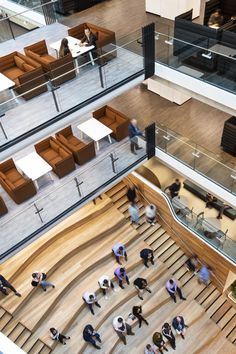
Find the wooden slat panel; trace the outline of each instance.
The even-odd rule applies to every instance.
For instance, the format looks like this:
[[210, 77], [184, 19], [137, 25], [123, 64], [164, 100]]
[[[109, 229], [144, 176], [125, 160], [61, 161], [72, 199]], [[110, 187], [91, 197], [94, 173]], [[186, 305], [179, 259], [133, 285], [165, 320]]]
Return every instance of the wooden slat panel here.
[[207, 311], [207, 309], [211, 307], [214, 302], [220, 297], [220, 295], [217, 289], [216, 289], [206, 298], [208, 299], [204, 299], [206, 300], [201, 304], [206, 311]]
[[154, 250], [158, 250], [160, 246], [161, 247], [168, 239], [169, 241], [170, 237], [165, 231], [161, 236], [152, 243], [151, 242], [151, 246]]
[[160, 256], [170, 248], [174, 243], [174, 241], [170, 238], [166, 240], [162, 245], [157, 248], [156, 253], [158, 257]]
[[181, 248], [175, 243], [171, 246], [171, 247], [160, 256], [160, 260], [164, 262], [172, 255], [178, 250]]

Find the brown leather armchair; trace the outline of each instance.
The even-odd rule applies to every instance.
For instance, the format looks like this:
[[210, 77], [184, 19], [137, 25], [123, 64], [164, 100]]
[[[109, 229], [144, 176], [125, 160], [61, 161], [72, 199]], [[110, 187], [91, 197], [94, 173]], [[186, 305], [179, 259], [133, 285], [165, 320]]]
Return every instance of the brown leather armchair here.
[[115, 32], [109, 30], [99, 26], [89, 23], [86, 22], [76, 26], [69, 29], [68, 30], [68, 35], [76, 38], [81, 40], [84, 36], [84, 31], [85, 27], [89, 27], [90, 29], [93, 33], [97, 37], [96, 44], [97, 49], [100, 49], [100, 54], [102, 54], [106, 53], [110, 51], [113, 51], [111, 55], [112, 57], [116, 57], [115, 45], [116, 43]]
[[93, 117], [100, 121], [100, 122], [108, 127], [113, 131], [112, 136], [115, 140], [119, 141], [123, 139], [128, 136], [128, 131], [129, 119], [125, 115], [118, 111], [107, 105], [93, 112]]
[[8, 212], [8, 210], [4, 201], [0, 195], [0, 216], [2, 216]]
[[62, 130], [56, 133], [56, 139], [66, 147], [73, 155], [74, 159], [77, 164], [81, 165], [85, 163], [91, 159], [96, 156], [94, 143], [93, 141], [87, 144], [86, 144], [73, 135], [72, 129], [70, 125]]
[[51, 80], [55, 86], [57, 86], [72, 79], [76, 76], [73, 59], [71, 53], [61, 58], [56, 58], [50, 55], [49, 55], [47, 47], [45, 40], [41, 41], [26, 47], [24, 49], [26, 56], [27, 56], [34, 60], [38, 63], [42, 65], [43, 69], [48, 75]]
[[[6, 76], [15, 83], [14, 89], [18, 94], [23, 94], [25, 95], [21, 96], [27, 100], [40, 94], [47, 91], [46, 78], [42, 66], [37, 62], [18, 52], [14, 52], [0, 58], [0, 72]], [[31, 92], [25, 93], [25, 92], [32, 90]]]
[[19, 204], [30, 198], [36, 194], [36, 189], [34, 184], [32, 180], [24, 177], [18, 172], [14, 163], [13, 159], [10, 159], [0, 164], [0, 183], [5, 190], [17, 204]]
[[72, 153], [64, 146], [58, 141], [52, 137], [51, 136], [35, 145], [35, 148], [38, 154], [47, 162], [51, 165], [54, 171], [58, 176], [60, 178], [75, 170], [75, 164]]

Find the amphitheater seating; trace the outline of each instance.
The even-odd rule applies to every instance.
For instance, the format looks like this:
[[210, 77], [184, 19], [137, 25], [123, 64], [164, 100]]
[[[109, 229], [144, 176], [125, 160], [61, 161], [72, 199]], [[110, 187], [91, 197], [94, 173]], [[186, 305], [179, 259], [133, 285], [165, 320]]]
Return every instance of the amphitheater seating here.
[[[2, 300], [0, 310], [0, 330], [15, 341], [26, 353], [34, 354], [63, 353], [93, 353], [94, 349], [82, 340], [82, 329], [89, 322], [101, 333], [103, 341], [101, 353], [136, 353], [151, 340], [151, 333], [159, 329], [164, 321], [170, 321], [177, 314], [183, 314], [189, 326], [185, 341], [177, 337], [177, 348], [182, 352], [189, 352], [193, 349], [200, 353], [205, 347], [210, 353], [213, 347], [216, 354], [227, 347], [227, 353], [232, 353], [236, 350], [233, 344], [236, 340], [236, 310], [212, 283], [207, 288], [203, 285], [198, 285], [196, 276], [186, 270], [185, 263], [187, 257], [159, 223], [152, 227], [145, 222], [144, 207], [139, 200], [141, 226], [130, 226], [128, 211], [128, 202], [126, 198], [126, 185], [122, 182], [115, 186], [98, 200], [97, 204], [90, 203], [84, 207], [6, 262], [0, 267], [0, 271], [9, 278], [22, 294], [22, 298], [16, 298], [13, 294]], [[118, 292], [109, 294], [108, 300], [104, 299], [97, 282], [102, 273], [114, 277], [113, 272], [117, 264], [111, 252], [112, 245], [118, 241], [125, 243], [128, 253], [128, 263], [124, 262], [130, 279], [130, 285], [125, 285], [125, 290], [118, 289], [118, 284], [114, 281]], [[137, 321], [130, 321], [137, 336], [127, 338], [128, 345], [124, 349], [112, 327], [112, 319], [121, 313], [127, 319], [133, 305], [140, 303], [143, 305], [143, 312], [150, 324], [138, 330]], [[32, 289], [29, 279], [33, 270], [47, 271], [50, 279], [57, 287], [44, 293], [39, 289]], [[175, 305], [164, 288], [166, 280], [174, 276], [180, 284], [187, 299], [185, 302], [178, 300]], [[82, 293], [87, 290], [96, 291], [102, 309], [95, 308], [95, 316], [92, 316], [82, 300]], [[148, 279], [152, 292], [144, 295], [144, 302], [139, 300], [132, 283], [136, 276], [142, 276]], [[71, 339], [66, 346], [59, 345], [50, 338], [48, 329], [53, 326], [70, 335]], [[147, 269], [140, 260], [139, 253], [144, 246], [153, 248], [155, 256], [155, 265]]]

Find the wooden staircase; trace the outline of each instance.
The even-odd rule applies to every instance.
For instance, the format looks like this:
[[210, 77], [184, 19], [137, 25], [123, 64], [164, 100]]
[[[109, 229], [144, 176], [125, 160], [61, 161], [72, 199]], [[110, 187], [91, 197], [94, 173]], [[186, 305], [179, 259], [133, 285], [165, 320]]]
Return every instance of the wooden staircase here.
[[[138, 200], [138, 204], [140, 213], [140, 226], [135, 226], [136, 230], [143, 236], [145, 242], [153, 248], [155, 254], [161, 262], [163, 262], [176, 279], [181, 282], [184, 289], [189, 284], [191, 284], [191, 280], [196, 277], [190, 272], [186, 270], [185, 263], [188, 258], [177, 244], [173, 240], [164, 229], [165, 226], [157, 223], [154, 227], [145, 222], [144, 209], [145, 209], [142, 203]], [[194, 299], [201, 305], [211, 320], [213, 320], [221, 330], [227, 339], [236, 346], [236, 308], [228, 299], [225, 294], [223, 294], [211, 283], [208, 287], [204, 287], [201, 291], [199, 287], [197, 293]], [[107, 194], [112, 200], [115, 205], [125, 216], [128, 221], [129, 217], [128, 208], [129, 204], [126, 197], [127, 187], [123, 181], [122, 181], [107, 192]]]
[[12, 315], [1, 307], [0, 308], [0, 331], [19, 346], [22, 350], [26, 344], [26, 343], [30, 343], [28, 353], [33, 354], [33, 353], [50, 354], [51, 350], [44, 342], [38, 339], [34, 339], [31, 331], [22, 324], [14, 319]]
[[[7, 274], [17, 289], [25, 295], [20, 299], [11, 294], [1, 302], [0, 313], [0, 330], [27, 353], [34, 354], [46, 354], [52, 352], [56, 354], [65, 354], [94, 353], [94, 349], [82, 340], [82, 332], [85, 325], [91, 323], [99, 332], [103, 339], [101, 354], [122, 353], [142, 353], [145, 342], [156, 329], [160, 329], [160, 321], [170, 321], [174, 313], [185, 314], [194, 337], [194, 330], [201, 335], [208, 330], [200, 344], [195, 339], [194, 348], [201, 348], [195, 353], [210, 354], [214, 344], [216, 348], [214, 353], [218, 354], [223, 344], [229, 354], [234, 353], [235, 348], [229, 341], [235, 344], [236, 328], [234, 308], [212, 283], [207, 287], [198, 284], [196, 276], [186, 270], [185, 263], [187, 256], [169, 235], [159, 222], [152, 226], [145, 222], [144, 206], [139, 200], [140, 216], [140, 226], [130, 226], [125, 184], [121, 182], [106, 193], [96, 206], [91, 204], [81, 209], [80, 213], [70, 217], [48, 233], [5, 263]], [[117, 264], [111, 252], [112, 245], [119, 241], [127, 246], [128, 261], [125, 265], [130, 279], [130, 285], [121, 290], [115, 285], [118, 292], [110, 294], [107, 301], [102, 295], [97, 282], [102, 273], [112, 277]], [[112, 319], [117, 315], [129, 315], [133, 305], [142, 303], [144, 313], [151, 325], [141, 329], [144, 336], [136, 336], [128, 341], [128, 346], [124, 349], [112, 327]], [[45, 270], [56, 287], [44, 293], [39, 289], [33, 289], [30, 285], [30, 274], [35, 270]], [[188, 301], [178, 301], [175, 305], [165, 290], [165, 281], [174, 276], [179, 282]], [[144, 296], [144, 301], [140, 302], [132, 283], [137, 276], [147, 278], [153, 293]], [[96, 291], [102, 309], [95, 308], [95, 316], [91, 315], [82, 300], [82, 293], [89, 290]], [[147, 269], [140, 260], [139, 253], [144, 247], [152, 247], [155, 255], [155, 265]], [[49, 327], [55, 327], [71, 337], [66, 346], [58, 344], [50, 339]], [[177, 345], [184, 352], [190, 352], [191, 338], [184, 343], [178, 341]], [[132, 323], [138, 334], [137, 322]], [[217, 343], [219, 336], [221, 344]]]

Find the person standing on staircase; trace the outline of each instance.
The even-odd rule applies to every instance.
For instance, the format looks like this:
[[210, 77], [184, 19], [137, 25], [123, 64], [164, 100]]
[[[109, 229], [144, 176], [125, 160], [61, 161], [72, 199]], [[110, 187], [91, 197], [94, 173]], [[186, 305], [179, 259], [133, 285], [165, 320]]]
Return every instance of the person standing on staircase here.
[[114, 274], [116, 278], [118, 281], [120, 288], [124, 289], [123, 283], [125, 279], [128, 285], [130, 284], [129, 279], [127, 275], [126, 271], [124, 267], [119, 267], [115, 269]]
[[113, 327], [118, 336], [126, 346], [126, 343], [127, 345], [126, 338], [125, 334], [130, 335], [135, 335], [135, 334], [132, 330], [131, 326], [125, 321], [123, 317], [119, 316], [118, 316], [114, 318], [113, 323]]
[[156, 221], [157, 208], [156, 207], [154, 204], [152, 204], [148, 205], [145, 209], [145, 211], [146, 221], [153, 226], [155, 225]]
[[132, 224], [140, 225], [139, 220], [139, 209], [137, 205], [133, 202], [134, 203], [131, 203], [128, 209], [130, 215], [131, 223]]
[[139, 128], [138, 129], [137, 121], [136, 119], [132, 119], [129, 124], [128, 128], [130, 143], [131, 152], [136, 155], [137, 155], [136, 150], [138, 150], [142, 149], [138, 144], [138, 136], [143, 136], [143, 134]]
[[100, 304], [98, 302], [96, 294], [91, 292], [85, 292], [82, 297], [82, 298], [84, 301], [88, 306], [92, 314], [94, 315], [93, 305], [94, 303], [97, 307], [101, 308]]
[[1, 292], [5, 295], [9, 295], [8, 290], [7, 292], [7, 288], [13, 291], [16, 296], [21, 297], [21, 294], [18, 292], [17, 291], [4, 277], [4, 276], [0, 274], [0, 292]]
[[177, 292], [180, 298], [180, 299], [185, 300], [187, 299], [184, 297], [183, 297], [181, 289], [177, 286], [177, 282], [173, 279], [171, 279], [167, 281], [166, 285], [166, 289], [170, 296], [174, 301], [176, 304], [176, 294], [175, 296], [176, 292]]
[[120, 260], [122, 259], [120, 258], [124, 258], [126, 262], [128, 260], [127, 255], [126, 249], [124, 245], [120, 243], [118, 243], [116, 244], [112, 247], [112, 251], [116, 258], [117, 263], [121, 265], [122, 264]]

